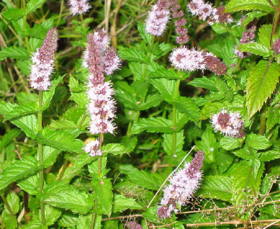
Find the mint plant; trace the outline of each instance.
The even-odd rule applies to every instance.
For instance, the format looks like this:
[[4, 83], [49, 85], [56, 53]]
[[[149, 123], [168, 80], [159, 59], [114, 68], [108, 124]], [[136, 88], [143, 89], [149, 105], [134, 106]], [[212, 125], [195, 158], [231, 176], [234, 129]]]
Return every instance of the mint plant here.
[[0, 228], [75, 228], [79, 229], [118, 228], [140, 229], [145, 228], [234, 228], [238, 226], [246, 228], [279, 228], [279, 178], [280, 173], [279, 118], [280, 33], [279, 29], [280, 1], [270, 0], [183, 1], [179, 0], [133, 1], [128, 0], [98, 1], [75, 0], [63, 1], [34, 0], [20, 1], [4, 0], [1, 4], [0, 23], [0, 91], [1, 95], [0, 110]]

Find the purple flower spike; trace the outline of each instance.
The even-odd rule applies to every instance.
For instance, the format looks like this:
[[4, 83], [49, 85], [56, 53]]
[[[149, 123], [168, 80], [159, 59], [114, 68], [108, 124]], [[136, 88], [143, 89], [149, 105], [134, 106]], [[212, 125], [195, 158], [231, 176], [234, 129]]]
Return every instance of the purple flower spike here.
[[178, 204], [182, 206], [186, 204], [189, 199], [192, 198], [199, 186], [202, 178], [201, 168], [203, 164], [204, 156], [203, 151], [199, 151], [195, 156], [191, 163], [186, 163], [183, 169], [176, 172], [170, 180], [170, 184], [166, 187], [164, 191], [164, 195], [161, 201], [161, 206], [157, 209], [157, 214], [159, 218], [167, 218], [171, 217], [171, 212], [178, 212], [176, 205]]
[[43, 46], [34, 53], [33, 52], [32, 61], [33, 63], [31, 69], [30, 80], [30, 84], [33, 89], [40, 90], [48, 90], [51, 85], [50, 77], [53, 71], [54, 55], [55, 50], [57, 49], [58, 31], [54, 28], [48, 32], [43, 44]]

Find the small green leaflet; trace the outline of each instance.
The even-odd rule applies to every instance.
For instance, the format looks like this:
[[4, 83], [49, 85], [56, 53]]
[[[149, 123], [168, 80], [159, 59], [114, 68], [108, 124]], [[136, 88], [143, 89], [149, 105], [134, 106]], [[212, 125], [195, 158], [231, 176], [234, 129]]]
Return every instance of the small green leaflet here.
[[247, 134], [246, 141], [246, 145], [254, 149], [258, 150], [262, 150], [266, 149], [271, 146], [271, 144], [269, 140], [264, 136], [252, 133], [248, 135]]
[[116, 195], [114, 196], [113, 209], [113, 213], [120, 212], [125, 211], [123, 210], [132, 209], [130, 210], [136, 209], [140, 209], [144, 208], [133, 199], [132, 198], [128, 198], [122, 195]]
[[269, 57], [272, 53], [268, 47], [260, 43], [256, 42], [252, 43], [242, 44], [239, 46], [238, 45], [238, 50], [239, 50], [243, 52], [248, 52], [265, 57]]
[[0, 51], [0, 60], [4, 60], [5, 58], [16, 59], [27, 59], [29, 58], [29, 54], [26, 48], [13, 46], [12, 47], [8, 47], [4, 48]]
[[227, 4], [226, 8], [226, 12], [233, 12], [247, 10], [245, 11], [254, 10], [259, 10], [267, 12], [272, 12], [275, 10], [271, 6], [267, 0], [232, 0]]

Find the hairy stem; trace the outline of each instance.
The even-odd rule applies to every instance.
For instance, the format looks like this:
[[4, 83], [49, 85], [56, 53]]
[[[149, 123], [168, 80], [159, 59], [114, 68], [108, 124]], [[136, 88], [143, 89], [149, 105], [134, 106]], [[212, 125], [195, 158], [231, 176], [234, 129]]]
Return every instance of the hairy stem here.
[[[38, 120], [38, 132], [40, 133], [42, 130], [42, 112], [43, 98], [43, 94], [41, 90], [39, 92], [39, 103]], [[39, 188], [41, 194], [43, 192], [44, 182], [44, 171], [42, 168], [39, 172], [40, 185]], [[38, 147], [39, 163], [40, 167], [43, 163], [43, 147], [41, 143], [38, 143]], [[44, 202], [42, 201], [40, 201], [41, 216], [42, 224], [45, 224], [45, 219]]]
[[272, 31], [270, 39], [270, 44], [272, 48], [273, 46], [273, 36], [276, 32], [279, 19], [280, 13], [280, 0], [278, 0], [278, 5], [277, 3], [276, 11], [274, 15], [273, 23], [272, 27]]

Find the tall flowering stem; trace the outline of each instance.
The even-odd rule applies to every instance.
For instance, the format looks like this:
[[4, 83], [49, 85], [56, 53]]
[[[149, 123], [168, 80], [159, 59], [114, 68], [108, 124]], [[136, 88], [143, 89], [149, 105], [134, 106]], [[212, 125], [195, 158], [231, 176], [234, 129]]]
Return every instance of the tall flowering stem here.
[[[48, 32], [45, 40], [44, 41], [43, 46], [34, 53], [33, 54], [32, 61], [33, 63], [31, 67], [30, 84], [33, 89], [39, 90], [39, 94], [38, 125], [38, 132], [40, 133], [42, 130], [42, 117], [43, 95], [43, 91], [48, 90], [51, 84], [50, 77], [53, 71], [54, 56], [54, 52], [55, 52], [57, 48], [58, 32], [57, 30], [53, 28]], [[41, 166], [43, 163], [43, 147], [41, 143], [38, 143], [38, 147], [39, 165]], [[40, 182], [39, 189], [41, 193], [43, 192], [44, 180], [44, 173], [43, 168], [39, 173], [39, 178]], [[40, 200], [41, 215], [41, 219], [43, 224], [45, 224], [45, 219], [44, 202]]]
[[[96, 32], [88, 34], [87, 41], [88, 39], [88, 45], [84, 55], [83, 67], [89, 68], [88, 87], [87, 93], [89, 101], [87, 108], [91, 120], [89, 128], [90, 133], [94, 135], [99, 134], [99, 139], [89, 142], [84, 148], [85, 152], [94, 157], [99, 155], [98, 162], [98, 174], [100, 179], [102, 179], [102, 146], [104, 139], [104, 133], [109, 133], [113, 134], [116, 127], [113, 121], [115, 117], [115, 101], [112, 96], [114, 91], [110, 82], [105, 82], [105, 75], [111, 75], [115, 70], [119, 69], [120, 62], [121, 62], [114, 48], [109, 46], [109, 40], [105, 30], [100, 30]], [[96, 217], [95, 211], [92, 216], [91, 228], [94, 228]]]

